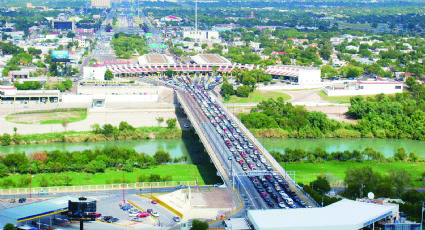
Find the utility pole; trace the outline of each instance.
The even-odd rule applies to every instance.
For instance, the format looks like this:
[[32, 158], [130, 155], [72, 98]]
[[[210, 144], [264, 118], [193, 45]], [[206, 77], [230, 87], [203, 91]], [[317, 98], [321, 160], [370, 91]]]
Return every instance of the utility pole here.
[[29, 197], [31, 200], [32, 195], [31, 194], [31, 189], [32, 179], [31, 170], [32, 170], [30, 167], [30, 175], [29, 188], [30, 186], [29, 195], [30, 195]]
[[125, 180], [124, 175], [124, 171], [122, 168], [123, 176], [123, 203], [127, 203], [125, 201], [125, 191], [124, 186]]
[[197, 35], [197, 0], [195, 0], [195, 31]]

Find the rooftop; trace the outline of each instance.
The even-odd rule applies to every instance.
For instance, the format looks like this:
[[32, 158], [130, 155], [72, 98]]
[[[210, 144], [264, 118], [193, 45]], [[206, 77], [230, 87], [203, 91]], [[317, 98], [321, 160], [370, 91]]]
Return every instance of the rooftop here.
[[263, 210], [248, 210], [248, 216], [256, 230], [266, 229], [271, 230], [275, 229], [284, 230], [288, 229], [295, 230], [301, 229], [306, 230], [312, 229], [341, 230], [347, 230], [360, 229], [381, 219], [391, 216], [398, 216], [398, 205], [382, 205], [371, 203], [359, 202], [345, 199], [322, 208], [291, 209], [281, 210], [277, 209]]

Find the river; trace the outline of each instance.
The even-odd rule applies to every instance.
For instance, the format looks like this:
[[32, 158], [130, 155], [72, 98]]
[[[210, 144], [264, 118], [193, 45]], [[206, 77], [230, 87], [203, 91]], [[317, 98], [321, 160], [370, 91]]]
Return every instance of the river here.
[[[127, 148], [133, 148], [138, 152], [143, 152], [152, 156], [157, 150], [162, 149], [168, 151], [173, 158], [184, 156], [196, 155], [203, 150], [198, 141], [193, 141], [189, 139], [152, 139], [150, 140], [134, 140], [112, 141], [108, 141], [85, 143], [58, 143], [9, 146], [0, 146], [0, 153], [24, 152], [28, 154], [38, 151], [46, 150], [79, 151], [90, 149], [102, 148], [108, 146], [117, 146]], [[320, 147], [328, 152], [351, 150], [362, 150], [368, 146], [374, 147], [372, 148], [383, 153], [388, 157], [393, 155], [399, 147], [405, 148], [407, 152], [414, 152], [421, 157], [425, 157], [425, 141], [387, 139], [354, 139], [331, 138], [323, 139], [283, 139], [261, 138], [259, 140], [263, 143], [268, 150], [275, 150], [283, 152], [285, 148], [302, 148], [308, 150], [313, 150], [317, 147]]]

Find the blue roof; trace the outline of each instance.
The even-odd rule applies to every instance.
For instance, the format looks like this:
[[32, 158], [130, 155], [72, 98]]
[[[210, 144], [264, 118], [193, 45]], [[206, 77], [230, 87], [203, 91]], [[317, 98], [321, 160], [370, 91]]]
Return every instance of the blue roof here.
[[74, 201], [78, 201], [78, 197], [70, 196], [63, 196], [65, 197], [56, 198], [38, 202], [26, 205], [23, 205], [11, 208], [0, 210], [0, 226], [5, 226], [7, 223], [11, 223], [17, 225], [17, 223], [50, 215], [63, 212], [68, 210], [68, 201], [70, 200]]

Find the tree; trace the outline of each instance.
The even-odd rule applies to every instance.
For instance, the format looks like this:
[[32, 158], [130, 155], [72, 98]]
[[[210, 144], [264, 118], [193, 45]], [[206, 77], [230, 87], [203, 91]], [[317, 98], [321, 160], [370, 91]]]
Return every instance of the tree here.
[[190, 230], [207, 230], [209, 228], [209, 224], [207, 222], [198, 220], [199, 219], [194, 219], [192, 222], [192, 228], [191, 226]]
[[232, 84], [227, 83], [223, 83], [221, 87], [221, 93], [223, 96], [228, 95], [234, 95], [235, 93], [235, 91]]
[[372, 168], [368, 166], [361, 168], [348, 168], [345, 173], [346, 174], [345, 179], [345, 184], [348, 186], [346, 191], [348, 195], [355, 197], [362, 197], [369, 192], [375, 192], [377, 187], [381, 181], [381, 176], [378, 172], [374, 172]]
[[175, 128], [177, 123], [177, 119], [175, 118], [171, 118], [166, 120], [167, 126], [169, 129], [173, 129]]
[[421, 202], [425, 201], [425, 195], [421, 192], [420, 192], [415, 189], [411, 189], [401, 195], [401, 198], [403, 201], [412, 203]]
[[11, 136], [9, 135], [11, 134], [6, 133], [5, 132], [1, 138], [1, 144], [2, 146], [6, 146], [9, 145], [12, 140]]
[[164, 118], [162, 117], [157, 117], [156, 119], [158, 123], [158, 126], [161, 126], [161, 123], [164, 122]]
[[348, 78], [355, 78], [363, 74], [364, 70], [362, 67], [359, 67], [351, 65], [346, 65], [341, 68], [341, 73]]
[[75, 33], [74, 33], [70, 31], [69, 31], [66, 36], [68, 38], [74, 38], [75, 37]]
[[173, 71], [171, 68], [168, 68], [166, 72], [166, 76], [168, 77], [172, 77], [174, 72]]
[[3, 230], [16, 230], [16, 227], [11, 223], [7, 223], [3, 228]]
[[313, 189], [319, 192], [322, 196], [330, 191], [331, 189], [329, 182], [327, 179], [320, 176], [314, 181], [310, 183]]
[[114, 76], [112, 72], [108, 69], [107, 69], [105, 73], [104, 78], [106, 80], [110, 80], [114, 78]]
[[0, 163], [0, 177], [4, 177], [8, 175], [9, 174], [9, 170], [7, 166], [2, 163]]
[[69, 120], [68, 122], [68, 119], [64, 118], [65, 119], [62, 119], [61, 123], [65, 130], [65, 134], [67, 129], [67, 128]]
[[248, 97], [250, 92], [250, 87], [246, 85], [242, 85], [244, 86], [238, 86], [236, 92], [237, 96], [242, 97]]
[[390, 172], [390, 176], [392, 179], [394, 183], [394, 187], [396, 188], [396, 193], [399, 197], [404, 191], [406, 186], [410, 185], [412, 182], [412, 178], [411, 174], [404, 169], [400, 169], [398, 170], [391, 170]]
[[394, 159], [397, 161], [403, 161], [407, 160], [408, 155], [405, 149], [403, 148], [398, 148], [396, 153], [394, 155]]
[[156, 151], [153, 157], [155, 160], [157, 164], [161, 164], [166, 163], [171, 161], [172, 159], [169, 152], [168, 152], [164, 150], [160, 150]]
[[332, 78], [338, 75], [338, 71], [329, 65], [323, 65], [321, 68], [321, 77], [324, 78]]

